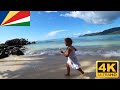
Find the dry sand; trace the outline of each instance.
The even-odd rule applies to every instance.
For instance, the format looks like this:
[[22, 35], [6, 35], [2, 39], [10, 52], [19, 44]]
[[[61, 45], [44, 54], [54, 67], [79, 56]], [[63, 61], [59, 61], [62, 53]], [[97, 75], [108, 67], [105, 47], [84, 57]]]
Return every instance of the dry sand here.
[[95, 77], [96, 60], [114, 59], [119, 60], [120, 60], [119, 58], [105, 58], [98, 56], [94, 57], [90, 56], [86, 56], [78, 57], [79, 61], [80, 59], [81, 68], [85, 71], [85, 75], [83, 76], [76, 70], [71, 69], [71, 76], [69, 77], [65, 77], [64, 74], [66, 73], [66, 69], [65, 64], [67, 60], [68, 59], [62, 56], [63, 55], [49, 56], [45, 56], [36, 55], [32, 56], [12, 56], [2, 59], [0, 59], [0, 79], [99, 79]]

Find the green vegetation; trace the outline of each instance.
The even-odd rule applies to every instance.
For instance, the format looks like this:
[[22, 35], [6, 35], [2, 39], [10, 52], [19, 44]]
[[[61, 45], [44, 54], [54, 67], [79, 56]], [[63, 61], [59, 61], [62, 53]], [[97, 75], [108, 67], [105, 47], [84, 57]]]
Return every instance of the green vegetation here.
[[114, 28], [108, 29], [101, 32], [96, 33], [92, 33], [83, 35], [84, 36], [89, 36], [102, 35], [109, 35], [116, 34], [120, 34], [120, 27], [116, 27]]

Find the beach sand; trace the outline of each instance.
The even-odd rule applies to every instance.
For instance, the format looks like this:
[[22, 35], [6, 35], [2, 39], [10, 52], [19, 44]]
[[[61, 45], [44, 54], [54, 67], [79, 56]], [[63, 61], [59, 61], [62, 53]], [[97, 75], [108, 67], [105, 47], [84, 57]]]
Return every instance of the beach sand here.
[[[120, 60], [119, 58], [111, 57], [113, 58], [106, 58], [99, 56], [78, 56], [79, 61], [80, 59], [81, 68], [85, 71], [85, 75], [83, 76], [76, 70], [71, 69], [71, 76], [67, 77], [63, 75], [66, 73], [66, 69], [65, 65], [67, 60], [67, 58], [61, 55], [52, 56], [45, 56], [35, 55], [33, 56], [12, 56], [2, 59], [0, 59], [0, 79], [98, 79], [100, 78], [96, 78], [95, 72], [96, 64], [96, 60], [108, 60], [112, 59], [113, 60]], [[119, 78], [120, 80], [120, 77]]]

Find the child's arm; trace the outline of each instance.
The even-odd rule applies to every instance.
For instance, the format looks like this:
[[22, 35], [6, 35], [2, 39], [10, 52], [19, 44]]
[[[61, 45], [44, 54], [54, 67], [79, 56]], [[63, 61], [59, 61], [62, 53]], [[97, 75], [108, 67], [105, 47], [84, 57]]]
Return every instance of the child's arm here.
[[76, 52], [77, 50], [73, 45], [72, 47]]
[[75, 51], [77, 51], [77, 50], [74, 46]]
[[64, 53], [63, 51], [63, 55], [66, 57], [68, 57], [71, 52], [71, 49], [69, 47]]

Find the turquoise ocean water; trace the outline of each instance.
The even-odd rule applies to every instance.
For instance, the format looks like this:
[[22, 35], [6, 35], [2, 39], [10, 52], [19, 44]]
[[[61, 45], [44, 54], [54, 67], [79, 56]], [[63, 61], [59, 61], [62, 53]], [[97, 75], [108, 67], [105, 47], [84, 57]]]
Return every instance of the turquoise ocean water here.
[[[73, 46], [74, 46], [79, 50], [75, 53], [78, 55], [98, 55], [110, 57], [115, 56], [115, 57], [119, 57], [120, 55], [120, 34], [115, 34], [117, 35], [107, 35], [91, 36], [86, 36], [76, 37], [72, 38], [73, 42]], [[60, 53], [59, 48], [62, 48], [64, 51], [66, 47], [64, 43], [64, 38], [60, 39], [56, 39], [43, 41], [37, 41], [37, 44], [33, 44], [25, 46], [28, 48], [25, 53], [27, 55], [32, 55], [36, 54], [45, 55], [59, 55]]]

